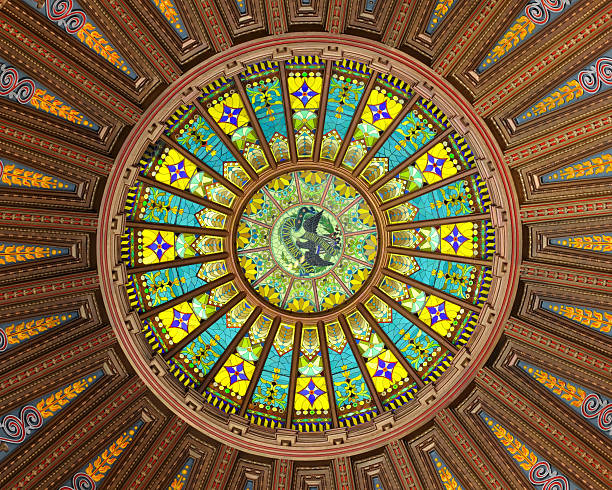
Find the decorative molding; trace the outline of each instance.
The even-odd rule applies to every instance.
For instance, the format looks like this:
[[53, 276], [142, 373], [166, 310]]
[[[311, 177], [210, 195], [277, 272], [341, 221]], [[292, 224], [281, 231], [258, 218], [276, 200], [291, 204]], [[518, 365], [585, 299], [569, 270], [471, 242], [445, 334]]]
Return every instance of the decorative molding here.
[[513, 462], [523, 473], [529, 483], [535, 487], [542, 486], [550, 486], [556, 485], [569, 490], [578, 490], [578, 487], [545, 459], [524, 443], [516, 436], [485, 412], [482, 409], [478, 414], [489, 429], [490, 429], [498, 443], [507, 450]]
[[612, 124], [612, 110], [607, 112], [599, 113], [592, 115], [570, 125], [550, 132], [542, 136], [530, 139], [526, 142], [512, 148], [505, 153], [505, 162], [509, 167], [514, 168], [537, 159], [543, 158], [553, 151], [559, 151], [578, 144], [587, 140], [593, 140], [600, 136], [604, 138], [612, 135], [610, 128]]
[[485, 368], [477, 376], [477, 382], [497, 398], [504, 401], [504, 405], [512, 409], [535, 427], [547, 438], [549, 443], [554, 444], [567, 455], [574, 458], [585, 471], [597, 477], [606, 485], [612, 485], [612, 468], [607, 461], [590, 448], [581, 445], [571, 436], [560, 430], [556, 422], [523, 396], [514, 390], [493, 372]]
[[356, 489], [353, 477], [351, 459], [344, 457], [340, 458], [334, 458], [333, 463], [334, 468], [334, 472], [336, 479], [336, 486], [337, 490], [354, 490]]
[[588, 306], [573, 304], [560, 303], [545, 301], [540, 304], [540, 309], [548, 311], [558, 316], [569, 320], [576, 324], [610, 336], [612, 336], [612, 312], [607, 310], [593, 308]]
[[222, 20], [217, 8], [211, 0], [201, 0], [198, 4], [198, 8], [204, 21], [204, 23], [209, 39], [211, 39], [214, 49], [218, 52], [220, 52], [230, 48], [232, 44], [230, 37], [224, 22]]
[[328, 10], [328, 15], [326, 25], [326, 30], [333, 34], [343, 33], [346, 19], [346, 12], [348, 8], [348, 3], [344, 0], [331, 0], [327, 8]]
[[553, 285], [574, 285], [579, 284], [581, 288], [602, 292], [610, 292], [612, 289], [612, 274], [578, 271], [574, 268], [528, 262], [524, 262], [520, 267], [520, 275], [522, 280], [540, 282]]
[[435, 467], [439, 480], [440, 484], [446, 488], [461, 490], [464, 488], [455, 477], [453, 473], [449, 468], [445, 462], [436, 450], [432, 450], [428, 453], [432, 462]]
[[31, 340], [41, 334], [50, 330], [61, 327], [69, 323], [77, 321], [80, 317], [80, 312], [77, 310], [72, 310], [50, 315], [20, 319], [10, 322], [0, 323], [0, 354], [13, 348], [18, 347]]
[[398, 47], [403, 43], [404, 36], [409, 24], [409, 20], [417, 2], [410, 0], [399, 0], [389, 21], [389, 25], [384, 34], [382, 40], [383, 43], [394, 48]]
[[548, 371], [541, 367], [522, 361], [518, 361], [516, 365], [527, 373], [531, 379], [548, 389], [559, 400], [587, 421], [594, 427], [605, 434], [608, 438], [612, 438], [612, 423], [609, 414], [612, 409], [612, 404], [608, 398], [558, 376]]
[[162, 462], [165, 463], [168, 459], [168, 454], [174, 447], [181, 440], [187, 429], [187, 425], [178, 417], [172, 417], [161, 432], [159, 436], [152, 444], [150, 448], [143, 458], [139, 466], [135, 469], [134, 474], [129, 481], [129, 488], [146, 488], [152, 481], [155, 475], [154, 469]]
[[596, 197], [587, 199], [577, 199], [570, 201], [562, 201], [551, 204], [528, 204], [521, 207], [520, 214], [522, 222], [526, 224], [547, 222], [562, 219], [568, 219], [586, 218], [609, 215], [612, 215], [612, 197]]
[[514, 20], [509, 28], [497, 42], [490, 52], [480, 62], [475, 70], [477, 73], [482, 74], [503, 58], [509, 53], [517, 49], [528, 39], [534, 36], [541, 30], [546, 28], [548, 24], [552, 22], [569, 10], [571, 6], [571, 0], [554, 3], [550, 3], [540, 0], [533, 2], [528, 2], [518, 17]]
[[0, 207], [0, 225], [9, 226], [13, 226], [17, 225], [24, 226], [33, 227], [37, 229], [46, 228], [56, 230], [76, 231], [93, 233], [97, 229], [98, 221], [98, 216], [90, 213], [82, 213], [55, 211], [47, 211], [27, 210], [25, 213], [23, 209], [14, 208]]
[[5, 306], [33, 299], [33, 298], [40, 299], [55, 296], [60, 292], [65, 293], [73, 293], [93, 290], [98, 288], [99, 283], [98, 274], [95, 272], [79, 272], [72, 274], [57, 278], [51, 278], [43, 280], [33, 281], [26, 284], [19, 284], [12, 286], [6, 286], [0, 287], [0, 300], [3, 301]]
[[113, 45], [108, 40], [108, 35], [101, 30], [76, 0], [72, 0], [68, 5], [56, 0], [22, 0], [32, 8], [36, 10], [49, 21], [55, 24], [66, 33], [81, 42], [82, 46], [87, 47], [126, 76], [134, 80], [138, 78], [138, 74], [128, 63]]
[[448, 41], [447, 46], [444, 51], [439, 54], [432, 64], [433, 69], [442, 76], [446, 76], [451, 70], [460, 60], [460, 56], [469, 45], [473, 36], [478, 36], [491, 20], [504, 8], [505, 2], [498, 0], [491, 0], [479, 5], [481, 9], [472, 12], [465, 25], [462, 31], [457, 32], [453, 38]]
[[213, 466], [213, 471], [209, 478], [209, 488], [212, 490], [221, 490], [225, 488], [228, 482], [238, 455], [238, 451], [230, 446], [220, 445], [217, 457]]
[[57, 415], [66, 407], [74, 402], [79, 396], [90, 388], [105, 375], [101, 369], [78, 380], [44, 395], [40, 399], [35, 399], [22, 406], [2, 416], [0, 423], [1, 430], [0, 435], [0, 447], [2, 451], [0, 455], [0, 461], [7, 457], [15, 450], [30, 439], [36, 432], [47, 424], [49, 420]]
[[288, 490], [292, 488], [293, 461], [285, 459], [277, 459], [275, 461], [273, 475], [273, 488], [280, 490]]
[[610, 272], [612, 268], [608, 257], [612, 251], [612, 216], [604, 216], [574, 221], [566, 220], [548, 223], [536, 223], [527, 225], [530, 247], [530, 259], [535, 262], [574, 267], [581, 273], [580, 269]]
[[495, 466], [491, 462], [488, 457], [470, 435], [468, 430], [464, 427], [451, 410], [445, 409], [438, 414], [438, 425], [441, 431], [445, 433], [455, 448], [471, 466], [475, 474], [480, 475], [481, 480], [485, 483], [488, 488], [510, 488], [508, 482], [505, 481]]
[[[55, 71], [56, 84], [62, 85], [62, 80], [84, 91], [83, 95], [88, 99], [97, 101], [100, 105], [101, 110], [112, 116], [121, 118], [126, 124], [135, 123], [142, 112], [139, 107], [129, 100], [129, 92], [125, 94], [110, 88], [118, 85], [116, 78], [121, 76], [118, 72], [108, 79], [100, 75], [98, 70], [92, 72], [67, 58], [65, 52], [59, 52], [38, 35], [34, 33], [19, 21], [25, 17], [27, 6], [19, 10], [19, 16], [16, 20], [0, 17], [0, 33], [10, 42], [19, 42], [19, 49], [28, 54], [49, 70]], [[32, 17], [29, 21], [34, 22]], [[113, 70], [109, 65], [108, 69]], [[52, 30], [52, 26], [48, 27]]]
[[268, 24], [268, 32], [272, 35], [279, 35], [288, 31], [287, 24], [287, 16], [285, 8], [285, 3], [281, 0], [265, 0], [266, 9]]
[[590, 155], [580, 161], [567, 166], [562, 166], [539, 177], [542, 185], [571, 182], [607, 178], [612, 178], [612, 148], [607, 148], [606, 150]]
[[105, 478], [106, 474], [122, 456], [143, 426], [143, 421], [139, 420], [136, 423], [132, 424], [115, 440], [109, 445], [105, 449], [70, 478], [66, 480], [60, 490], [77, 490], [83, 488], [96, 488], [99, 482]]
[[62, 159], [68, 163], [71, 163], [88, 171], [92, 171], [104, 176], [108, 174], [113, 167], [112, 160], [102, 155], [82, 149], [77, 145], [59, 141], [56, 139], [51, 139], [38, 132], [19, 127], [5, 123], [0, 123], [0, 133], [4, 140], [2, 144], [10, 142], [18, 146], [24, 146], [41, 153], [50, 155], [58, 159]]
[[425, 32], [431, 36], [439, 27], [442, 23], [445, 18], [458, 3], [453, 0], [437, 0], [437, 1], [429, 19]]
[[387, 446], [387, 452], [394, 469], [403, 484], [408, 489], [415, 489], [420, 490], [423, 488], [418, 478], [418, 475], [402, 441], [400, 440], [390, 442]]
[[578, 349], [571, 345], [569, 345], [560, 338], [555, 335], [545, 332], [541, 329], [517, 319], [513, 318], [506, 323], [505, 334], [510, 337], [515, 338], [528, 344], [533, 347], [570, 362], [594, 371], [603, 376], [610, 376], [612, 373], [612, 363], [603, 357], [585, 348]]
[[514, 117], [513, 122], [518, 125], [531, 121], [560, 108], [606, 91], [612, 86], [612, 76], [608, 75], [612, 68], [612, 48], [596, 59], [562, 84], [558, 86], [520, 115]]
[[[128, 8], [126, 3], [115, 0], [98, 0], [105, 11], [112, 15], [117, 23], [125, 25], [125, 31], [121, 30], [123, 36], [128, 34], [130, 38], [136, 41], [136, 44], [147, 57], [149, 62], [153, 65], [166, 81], [171, 82], [177, 79], [181, 71], [173, 59], [165, 53], [155, 35], [147, 33], [139, 18], [138, 14], [133, 10]], [[136, 55], [130, 51], [130, 56]], [[151, 70], [147, 66], [147, 71]], [[146, 83], [142, 80], [141, 84]]]
[[521, 66], [520, 71], [516, 71], [513, 76], [501, 85], [497, 85], [479, 97], [474, 104], [477, 111], [482, 117], [487, 117], [507, 103], [509, 98], [519, 95], [527, 84], [535, 84], [539, 79], [548, 77], [550, 71], [554, 69], [561, 63], [566, 62], [567, 58], [574, 55], [593, 43], [599, 37], [609, 21], [609, 12], [605, 9], [595, 11], [592, 15], [574, 28], [547, 52], [540, 55], [535, 63]]
[[[70, 432], [62, 435], [54, 445], [52, 457], [42, 458], [35, 462], [21, 473], [17, 475], [9, 482], [3, 483], [8, 486], [16, 485], [18, 481], [27, 481], [33, 486], [50, 471], [55, 468], [78, 447], [98, 432], [95, 428], [109, 423], [120, 414], [139, 396], [144, 392], [144, 385], [137, 378], [121, 387], [103, 403], [90, 412], [88, 420], [80, 421], [78, 425], [72, 427]], [[56, 484], [61, 485], [60, 480]], [[64, 476], [66, 471], [64, 467]]]

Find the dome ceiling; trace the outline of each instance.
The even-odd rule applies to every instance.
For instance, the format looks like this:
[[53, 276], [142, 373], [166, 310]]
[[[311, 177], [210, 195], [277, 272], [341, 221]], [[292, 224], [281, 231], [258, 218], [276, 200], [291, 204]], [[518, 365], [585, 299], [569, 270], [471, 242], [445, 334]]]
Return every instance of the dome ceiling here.
[[603, 0], [499, 2], [376, 0], [325, 3], [317, 0], [137, 1], [0, 0], [0, 468], [1, 488], [393, 488], [609, 488], [612, 484], [610, 429], [610, 275], [611, 217], [609, 4]]

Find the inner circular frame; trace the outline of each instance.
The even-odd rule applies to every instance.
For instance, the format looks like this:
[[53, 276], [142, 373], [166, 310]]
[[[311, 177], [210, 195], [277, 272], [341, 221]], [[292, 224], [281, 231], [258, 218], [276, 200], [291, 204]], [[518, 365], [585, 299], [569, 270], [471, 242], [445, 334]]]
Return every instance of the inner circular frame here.
[[[302, 321], [306, 318], [315, 321], [324, 321], [336, 319], [339, 313], [350, 308], [367, 297], [372, 283], [380, 278], [382, 269], [380, 265], [387, 245], [388, 236], [384, 226], [384, 217], [379, 207], [375, 205], [371, 195], [365, 185], [349, 171], [325, 162], [310, 162], [301, 160], [298, 162], [288, 162], [273, 170], [262, 171], [262, 183], [249, 192], [245, 192], [236, 204], [237, 212], [232, 214], [230, 220], [229, 247], [231, 258], [229, 263], [233, 269], [235, 279], [240, 285], [240, 289], [251, 293], [248, 299], [265, 310], [271, 310], [282, 314], [287, 321]], [[239, 223], [245, 208], [254, 194], [274, 179], [284, 174], [304, 170], [310, 170], [323, 171], [331, 175], [339, 177], [355, 187], [357, 191], [363, 198], [373, 214], [378, 238], [378, 246], [375, 260], [369, 276], [359, 290], [351, 296], [342, 305], [322, 311], [306, 313], [295, 312], [276, 306], [263, 299], [260, 295], [244, 276], [239, 262], [235, 240]]]
[[[501, 335], [517, 290], [522, 232], [518, 215], [517, 195], [502, 151], [484, 122], [461, 94], [436, 72], [408, 55], [371, 40], [342, 34], [294, 33], [245, 42], [210, 58], [183, 75], [165, 90], [143, 115], [127, 137], [108, 178], [100, 212], [96, 246], [102, 295], [113, 331], [127, 358], [142, 380], [168, 409], [194, 428], [219, 442], [244, 451], [280, 458], [300, 460], [346, 456], [371, 450], [410, 434], [430, 420], [468, 386], [491, 353]], [[319, 433], [301, 433], [291, 429], [270, 431], [239, 418], [221, 416], [204, 403], [198, 393], [191, 389], [187, 392], [167, 371], [165, 361], [158, 355], [152, 355], [140, 332], [140, 320], [137, 313], [129, 307], [124, 292], [126, 269], [119, 259], [117, 241], [125, 222], [123, 208], [127, 191], [137, 178], [140, 156], [146, 147], [160, 137], [164, 129], [163, 121], [181, 105], [192, 99], [200, 88], [221, 76], [231, 76], [244, 66], [264, 60], [280, 61], [310, 52], [330, 61], [344, 58], [362, 60], [384, 73], [393, 74], [410, 83], [416, 93], [434, 101], [467, 140], [476, 157], [476, 164], [491, 190], [493, 207], [506, 211], [492, 213], [500, 246], [493, 258], [494, 281], [491, 290], [495, 293], [485, 305], [479, 328], [469, 341], [469, 349], [462, 349], [452, 363], [458, 367], [448, 370], [433, 389], [420, 390], [412, 403], [378, 416], [374, 425], [358, 426]], [[334, 43], [334, 51], [329, 51], [330, 43]]]

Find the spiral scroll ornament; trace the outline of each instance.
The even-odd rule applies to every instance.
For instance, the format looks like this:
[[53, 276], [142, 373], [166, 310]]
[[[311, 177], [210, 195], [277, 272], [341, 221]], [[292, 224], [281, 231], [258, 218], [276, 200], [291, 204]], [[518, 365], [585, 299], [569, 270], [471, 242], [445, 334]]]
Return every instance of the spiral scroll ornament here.
[[535, 485], [542, 486], [542, 490], [566, 490], [571, 487], [567, 478], [556, 473], [558, 472], [552, 470], [548, 462], [544, 461], [540, 461], [531, 468], [529, 475], [530, 482]]
[[584, 417], [591, 419], [597, 418], [597, 423], [600, 429], [612, 435], [612, 404], [609, 404], [607, 400], [603, 400], [598, 394], [591, 394], [585, 398], [581, 406], [581, 411]]
[[46, 12], [49, 19], [57, 23], [61, 27], [65, 29], [68, 33], [73, 34], [77, 33], [84, 25], [86, 21], [86, 16], [84, 12], [80, 10], [75, 10], [73, 4], [72, 0], [55, 0], [46, 2]]
[[0, 429], [4, 430], [4, 434], [0, 436], [0, 442], [15, 444], [19, 444], [23, 442], [28, 434], [42, 426], [43, 420], [40, 412], [34, 406], [28, 405], [21, 409], [19, 416], [13, 415], [6, 415], [0, 424]]
[[87, 474], [82, 472], [78, 472], [80, 473], [75, 474], [72, 480], [72, 486], [63, 485], [59, 490], [93, 490], [97, 489], [95, 481]]
[[550, 18], [550, 12], [555, 13], [561, 12], [566, 8], [570, 6], [572, 0], [534, 0], [526, 6], [525, 11], [526, 16], [535, 24], [542, 25], [546, 24]]

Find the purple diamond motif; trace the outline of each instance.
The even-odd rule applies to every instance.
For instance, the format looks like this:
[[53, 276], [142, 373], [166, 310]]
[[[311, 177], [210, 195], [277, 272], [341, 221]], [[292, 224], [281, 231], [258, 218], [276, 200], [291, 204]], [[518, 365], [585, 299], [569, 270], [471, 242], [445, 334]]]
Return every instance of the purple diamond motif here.
[[309, 100], [318, 94], [310, 88], [304, 80], [303, 86], [291, 94], [297, 97], [305, 107]]
[[387, 103], [388, 102], [384, 101], [380, 104], [376, 105], [368, 105], [371, 111], [373, 116], [373, 122], [376, 122], [381, 119], [390, 119], [391, 117], [387, 110]]
[[450, 320], [446, 313], [445, 308], [445, 302], [438, 304], [440, 305], [427, 307], [431, 317], [431, 324], [433, 325], [440, 321], [446, 320]]
[[233, 384], [239, 381], [243, 380], [247, 380], [249, 379], [245, 373], [244, 368], [244, 363], [241, 363], [235, 366], [227, 366], [225, 367], [230, 377], [230, 383]]
[[457, 226], [455, 225], [452, 231], [448, 235], [444, 237], [444, 240], [448, 242], [452, 247], [456, 253], [457, 253], [462, 244], [468, 240], [459, 230]]
[[172, 246], [166, 242], [162, 236], [159, 232], [156, 238], [148, 247], [150, 249], [154, 252], [160, 261], [164, 253]]
[[171, 184], [178, 180], [182, 178], [189, 178], [185, 170], [184, 160], [181, 160], [175, 164], [169, 165], [167, 167], [170, 173], [170, 182]]
[[442, 178], [442, 169], [444, 164], [447, 159], [445, 158], [437, 158], [427, 153], [427, 164], [424, 170], [425, 171], [433, 173]]
[[189, 320], [192, 314], [190, 313], [183, 313], [173, 308], [174, 317], [170, 326], [170, 327], [183, 329], [184, 331], [188, 332], [188, 326]]
[[243, 108], [231, 108], [224, 104], [223, 107], [223, 113], [219, 121], [223, 123], [228, 123], [237, 126], [238, 119], [237, 119]]
[[320, 396], [325, 393], [314, 383], [311, 378], [307, 386], [299, 392], [302, 395], [309, 400], [310, 404], [312, 405], [316, 399]]
[[392, 381], [392, 375], [394, 367], [398, 363], [394, 362], [387, 362], [379, 358], [378, 359], [378, 364], [376, 372], [375, 371], [374, 377], [384, 377]]

